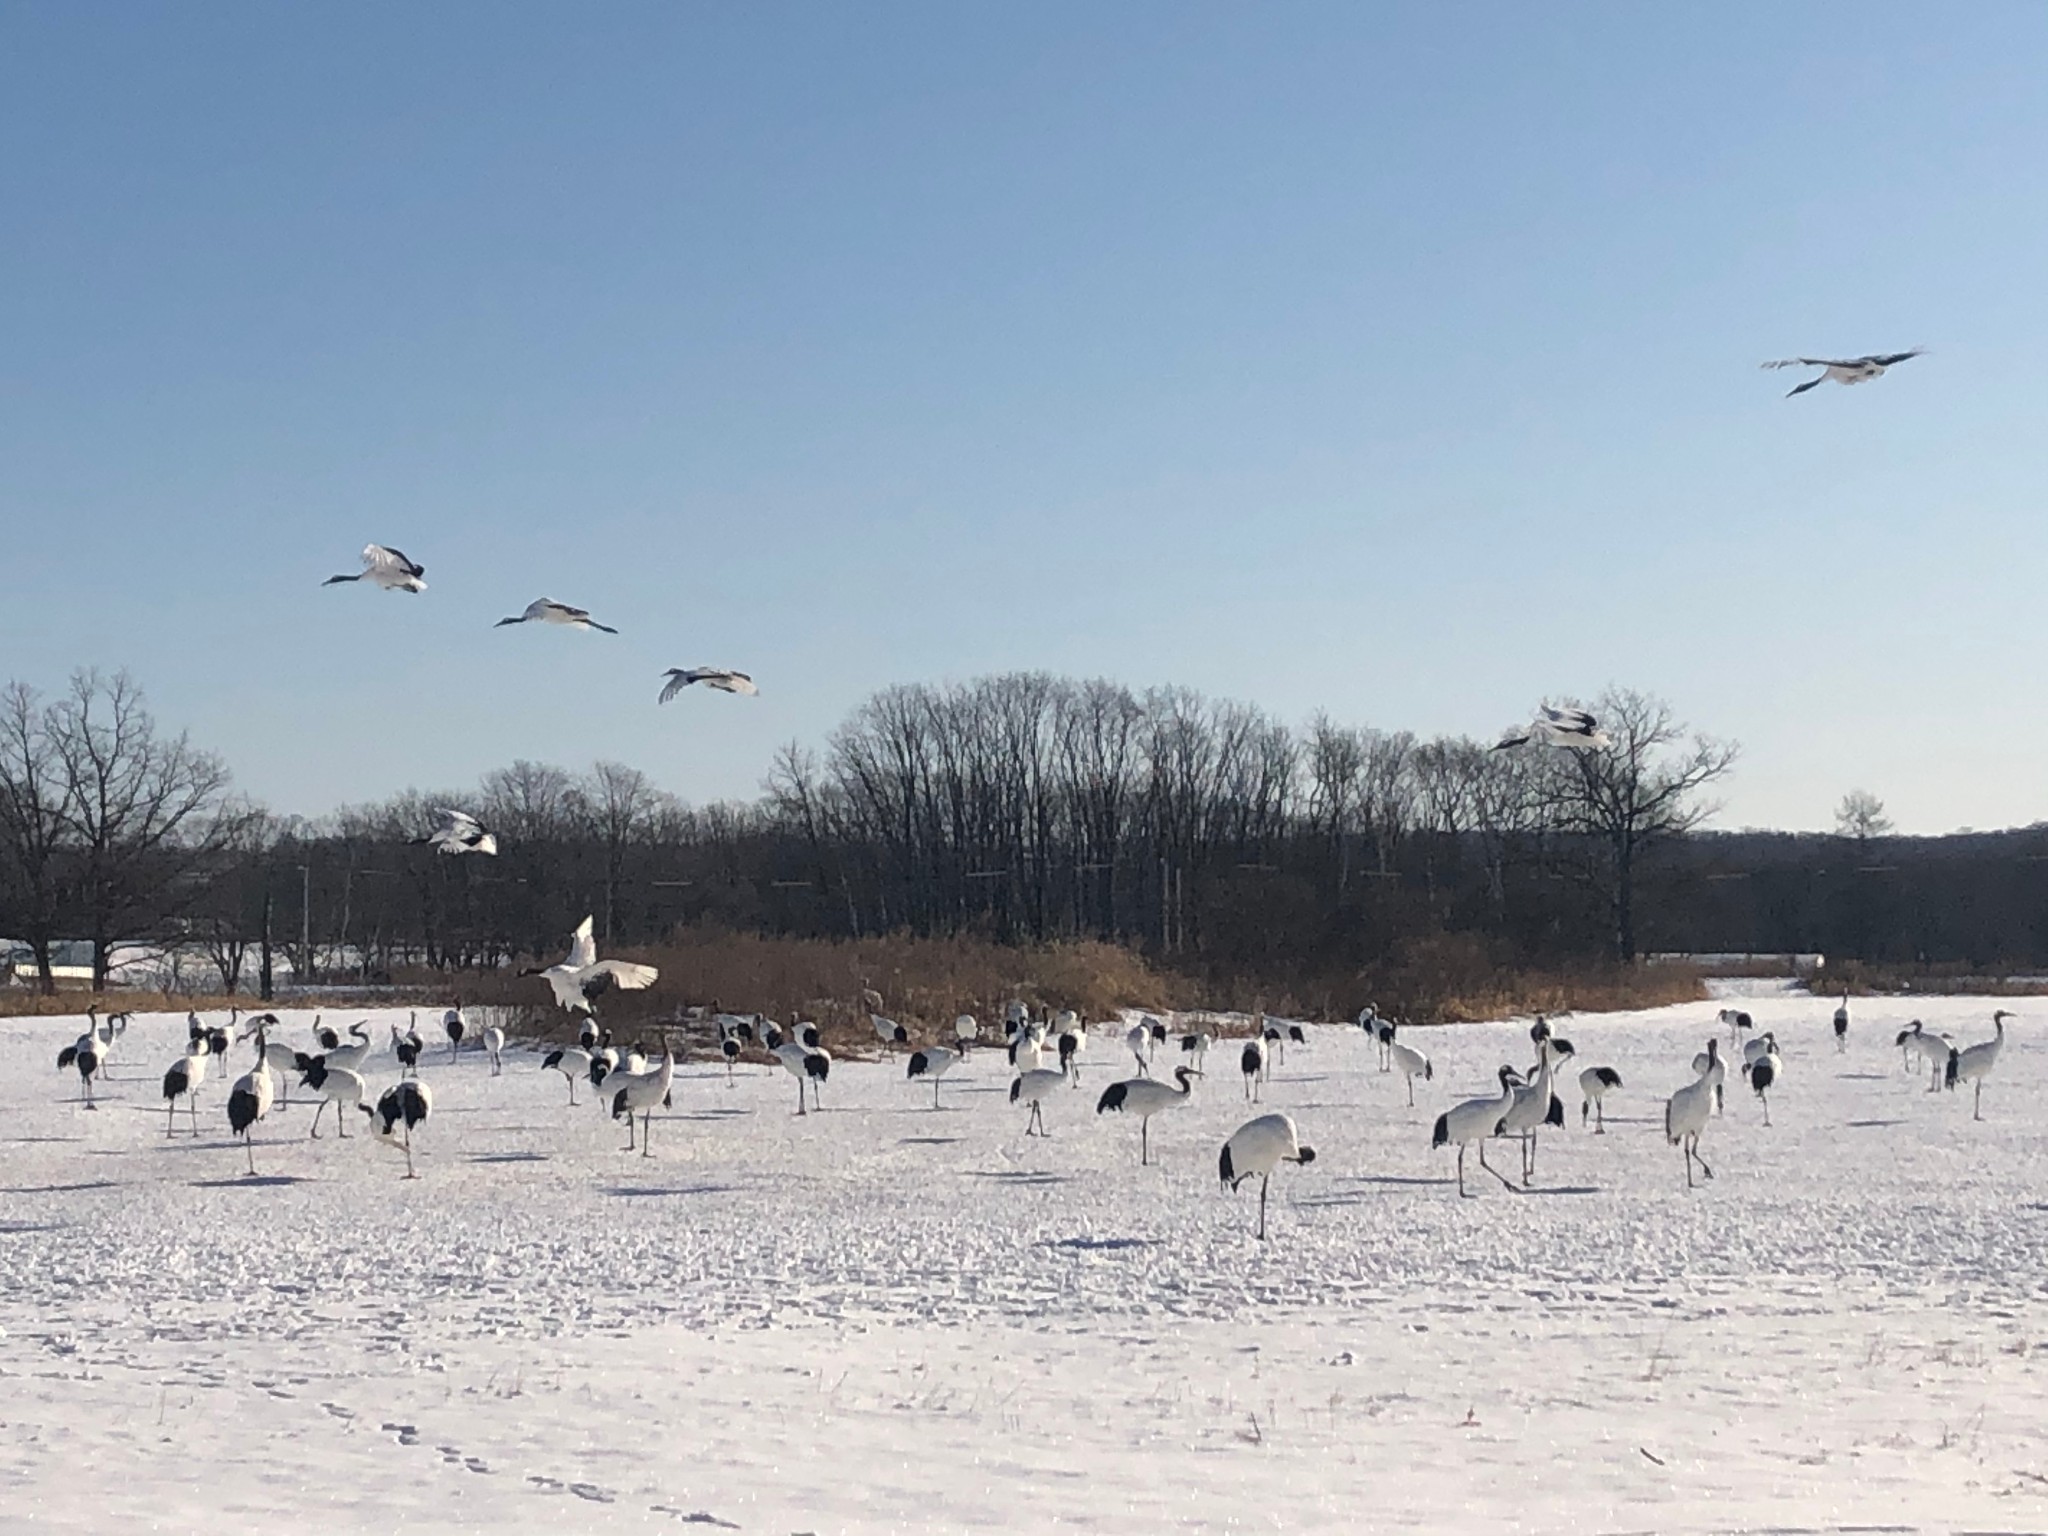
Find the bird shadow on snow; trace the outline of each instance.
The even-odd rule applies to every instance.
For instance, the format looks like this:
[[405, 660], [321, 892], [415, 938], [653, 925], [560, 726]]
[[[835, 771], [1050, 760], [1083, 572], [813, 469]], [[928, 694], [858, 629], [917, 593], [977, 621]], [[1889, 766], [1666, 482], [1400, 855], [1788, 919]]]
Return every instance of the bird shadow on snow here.
[[1060, 1239], [1046, 1240], [1041, 1246], [1053, 1249], [1090, 1252], [1113, 1252], [1162, 1246], [1158, 1240], [1138, 1238], [1097, 1238], [1074, 1237]]
[[616, 1186], [602, 1191], [608, 1195], [620, 1198], [676, 1197], [730, 1192], [732, 1186], [712, 1184], [687, 1186]]
[[26, 1195], [71, 1193], [118, 1187], [117, 1181], [107, 1180], [96, 1180], [62, 1184], [0, 1188], [0, 1195]]
[[70, 1224], [51, 1222], [0, 1222], [0, 1237], [12, 1235], [22, 1235], [66, 1230]]
[[1849, 1121], [1845, 1123], [1848, 1128], [1886, 1128], [1900, 1125], [1906, 1122], [1899, 1119], [1866, 1119]]
[[511, 1164], [545, 1162], [550, 1160], [547, 1154], [527, 1151], [475, 1154], [466, 1159], [472, 1163], [491, 1164]]
[[246, 1174], [229, 1178], [196, 1180], [193, 1187], [204, 1188], [262, 1188], [288, 1186], [317, 1181], [299, 1176], [279, 1174], [253, 1176]]
[[84, 1137], [46, 1136], [23, 1136], [19, 1137], [7, 1138], [1, 1144], [48, 1144], [71, 1143], [83, 1141]]
[[1893, 1074], [1881, 1074], [1856, 1072], [1836, 1074], [1839, 1081], [1888, 1081]]
[[904, 1137], [899, 1139], [899, 1145], [932, 1146], [941, 1146], [957, 1144], [960, 1138], [954, 1137]]
[[1023, 1170], [992, 1170], [971, 1169], [963, 1171], [970, 1177], [993, 1179], [1013, 1183], [1036, 1185], [1046, 1185], [1059, 1184], [1072, 1181], [1069, 1176], [1047, 1172]]

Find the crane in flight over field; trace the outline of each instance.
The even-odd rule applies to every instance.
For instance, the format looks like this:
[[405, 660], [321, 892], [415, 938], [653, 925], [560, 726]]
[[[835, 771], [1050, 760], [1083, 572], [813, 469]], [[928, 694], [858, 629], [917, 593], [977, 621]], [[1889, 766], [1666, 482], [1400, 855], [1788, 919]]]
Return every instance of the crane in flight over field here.
[[573, 1011], [593, 1012], [592, 999], [611, 986], [624, 990], [646, 989], [658, 979], [659, 971], [653, 966], [618, 960], [598, 961], [592, 918], [587, 916], [574, 932], [571, 951], [564, 962], [545, 968], [527, 968], [521, 975], [538, 975], [548, 982], [560, 1007]]

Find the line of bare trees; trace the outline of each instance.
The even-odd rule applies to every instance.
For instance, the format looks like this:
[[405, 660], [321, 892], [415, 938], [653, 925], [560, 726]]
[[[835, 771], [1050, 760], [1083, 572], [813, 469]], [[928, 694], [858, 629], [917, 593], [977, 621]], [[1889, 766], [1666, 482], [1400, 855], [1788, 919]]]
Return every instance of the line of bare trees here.
[[[301, 978], [371, 979], [414, 966], [482, 970], [555, 949], [586, 912], [608, 943], [649, 943], [688, 922], [823, 937], [972, 932], [1010, 943], [1086, 935], [1139, 945], [1188, 969], [1364, 965], [1432, 933], [1475, 932], [1512, 958], [1635, 954], [1640, 866], [1646, 853], [1697, 826], [1734, 749], [1687, 732], [1660, 700], [1621, 690], [1593, 702], [1615, 743], [1609, 752], [1497, 751], [1467, 738], [1428, 740], [1316, 718], [1297, 730], [1254, 707], [1190, 693], [1016, 673], [959, 685], [890, 687], [860, 706], [819, 749], [779, 752], [759, 801], [690, 808], [628, 766], [601, 762], [585, 773], [519, 761], [463, 793], [408, 792], [311, 822], [272, 816], [235, 798], [219, 761], [155, 729], [130, 678], [81, 674], [64, 697], [47, 701], [17, 683], [0, 702], [0, 932], [27, 942], [47, 983], [52, 942], [90, 938], [100, 979], [115, 941], [153, 940], [203, 954], [226, 988], [270, 987], [277, 955]], [[439, 857], [415, 842], [444, 803], [474, 810], [499, 834], [499, 857]]]

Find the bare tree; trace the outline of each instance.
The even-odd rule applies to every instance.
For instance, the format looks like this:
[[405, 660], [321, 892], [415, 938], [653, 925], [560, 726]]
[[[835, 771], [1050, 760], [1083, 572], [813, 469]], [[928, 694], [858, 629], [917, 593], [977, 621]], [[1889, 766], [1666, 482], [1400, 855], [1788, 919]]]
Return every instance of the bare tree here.
[[625, 879], [627, 852], [645, 835], [664, 797], [641, 771], [616, 762], [600, 761], [569, 793], [569, 804], [580, 816], [603, 850], [603, 941], [608, 945], [614, 940], [615, 912], [620, 887]]
[[1883, 801], [1872, 792], [1862, 789], [1853, 789], [1844, 796], [1835, 813], [1837, 835], [1861, 841], [1887, 836], [1894, 830], [1894, 822], [1886, 815]]
[[78, 856], [78, 921], [93, 946], [93, 986], [103, 990], [116, 939], [156, 936], [199, 899], [203, 875], [252, 812], [230, 798], [230, 775], [218, 758], [193, 748], [185, 736], [160, 736], [139, 688], [125, 671], [108, 678], [93, 670], [73, 675], [69, 695], [47, 709], [46, 727], [63, 785], [63, 817]]
[[1555, 804], [1564, 828], [1593, 838], [1600, 853], [1588, 870], [1610, 906], [1614, 955], [1631, 961], [1637, 953], [1635, 896], [1638, 862], [1644, 850], [1660, 840], [1691, 831], [1718, 808], [1700, 798], [1700, 791], [1729, 772], [1739, 750], [1735, 745], [1688, 733], [1663, 700], [1633, 690], [1609, 689], [1593, 708], [1612, 740], [1610, 749], [1556, 754]]
[[51, 953], [66, 919], [64, 781], [55, 744], [48, 729], [48, 714], [35, 690], [16, 681], [0, 693], [0, 926], [27, 944], [35, 957], [40, 991], [54, 993]]

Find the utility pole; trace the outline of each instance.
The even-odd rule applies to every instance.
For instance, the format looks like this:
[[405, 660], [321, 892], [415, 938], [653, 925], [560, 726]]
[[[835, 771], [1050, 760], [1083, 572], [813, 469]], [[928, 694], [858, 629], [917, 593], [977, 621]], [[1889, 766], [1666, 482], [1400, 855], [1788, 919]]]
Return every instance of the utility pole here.
[[310, 863], [297, 865], [302, 876], [302, 941], [299, 962], [304, 968], [305, 974], [295, 978], [301, 987], [311, 985], [313, 966], [310, 944]]

